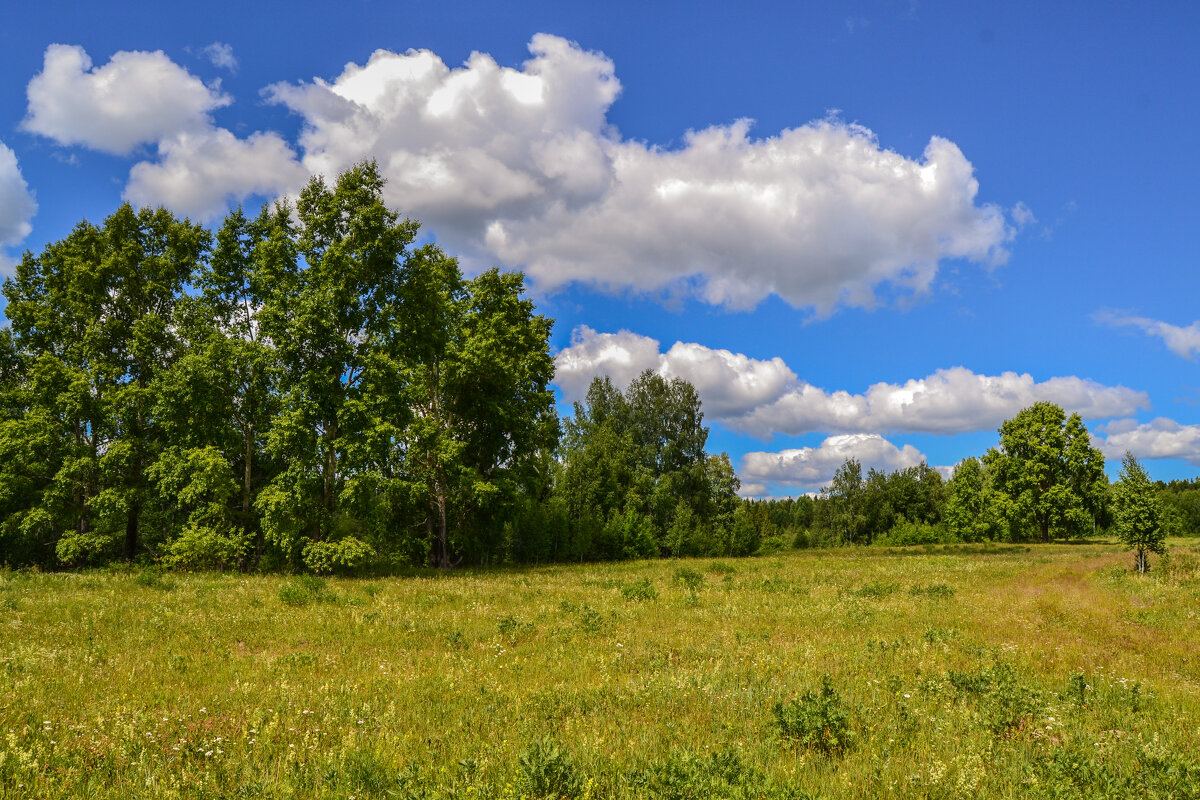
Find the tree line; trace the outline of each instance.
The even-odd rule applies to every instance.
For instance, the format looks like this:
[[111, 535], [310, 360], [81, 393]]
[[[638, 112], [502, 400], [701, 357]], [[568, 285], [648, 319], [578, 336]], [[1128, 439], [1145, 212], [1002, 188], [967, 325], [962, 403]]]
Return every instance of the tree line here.
[[[1068, 538], [1113, 526], [1116, 495], [1080, 418], [1041, 402], [1001, 426], [999, 446], [959, 465], [949, 482], [927, 464], [885, 474], [848, 460], [818, 497], [745, 501], [728, 455], [709, 455], [700, 399], [691, 384], [647, 371], [623, 389], [599, 377], [565, 420], [555, 412], [549, 319], [536, 313], [520, 274], [493, 269], [466, 280], [455, 260], [433, 244], [418, 245], [418, 225], [385, 206], [376, 165], [363, 162], [329, 183], [314, 177], [294, 201], [264, 206], [255, 218], [234, 209], [214, 232], [165, 210], [121, 206], [99, 226], [85, 221], [38, 254], [27, 252], [3, 288], [9, 325], [0, 330], [0, 564], [54, 568], [139, 560], [186, 568], [336, 571], [398, 567], [708, 555], [739, 556], [791, 546]], [[1200, 482], [1159, 487], [1162, 524], [1193, 528], [1200, 522]]]
[[1144, 572], [1147, 552], [1161, 553], [1166, 535], [1191, 534], [1200, 529], [1200, 480], [1152, 483], [1137, 460], [1127, 452], [1117, 483], [1109, 483], [1103, 454], [1093, 446], [1082, 419], [1051, 403], [1037, 402], [1000, 426], [998, 444], [979, 458], [969, 457], [957, 465], [948, 481], [925, 463], [889, 473], [871, 468], [864, 474], [860, 462], [851, 458], [840, 466], [827, 487], [817, 496], [784, 501], [751, 501], [758, 538], [774, 547], [801, 547], [857, 544], [902, 545], [971, 542], [1051, 542], [1114, 534], [1138, 553], [1137, 567]]

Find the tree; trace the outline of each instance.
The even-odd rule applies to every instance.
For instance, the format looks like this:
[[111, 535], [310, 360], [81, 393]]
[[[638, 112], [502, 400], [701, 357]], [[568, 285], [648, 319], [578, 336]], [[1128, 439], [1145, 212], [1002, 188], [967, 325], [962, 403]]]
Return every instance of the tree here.
[[402, 330], [395, 324], [404, 288], [405, 265], [418, 225], [384, 206], [382, 196], [383, 181], [373, 163], [365, 163], [340, 174], [332, 188], [317, 176], [301, 191], [295, 211], [297, 226], [293, 229], [287, 206], [280, 206], [263, 238], [281, 243], [277, 256], [264, 264], [262, 280], [271, 286], [255, 319], [272, 344], [281, 382], [280, 412], [267, 439], [268, 452], [285, 466], [259, 494], [256, 503], [268, 539], [315, 570], [355, 566], [370, 557], [374, 518], [362, 505], [373, 500], [382, 462], [387, 463], [397, 430], [406, 427], [409, 412], [402, 401], [407, 373], [402, 366]]
[[667, 379], [649, 369], [634, 379], [623, 393], [606, 377], [593, 379], [584, 402], [575, 404], [573, 417], [566, 422], [562, 468], [555, 487], [574, 522], [577, 539], [588, 539], [580, 557], [621, 558], [631, 554], [626, 531], [642, 531], [634, 516], [647, 518], [658, 554], [695, 554], [723, 549], [736, 507], [737, 480], [726, 455], [707, 457], [704, 448], [708, 436], [698, 395], [693, 385], [679, 378]]
[[1091, 530], [1107, 495], [1101, 485], [1104, 480], [1103, 455], [1091, 445], [1087, 430], [1077, 413], [1068, 417], [1059, 406], [1046, 402], [1038, 402], [1003, 423], [999, 430], [1001, 445], [985, 454], [984, 462], [992, 476], [996, 490], [1004, 495], [1007, 512], [1017, 526], [1028, 523], [1035, 527], [1043, 542], [1049, 542], [1052, 535], [1068, 536]]
[[1145, 471], [1131, 453], [1127, 451], [1124, 456], [1118, 482], [1114, 488], [1116, 532], [1120, 540], [1127, 548], [1135, 551], [1135, 567], [1139, 573], [1146, 573], [1149, 568], [1147, 553], [1161, 554], [1165, 552], [1165, 532], [1162, 522], [1163, 514], [1156, 490]]
[[39, 453], [45, 463], [21, 467], [27, 497], [15, 524], [27, 534], [53, 542], [58, 559], [71, 564], [108, 556], [116, 549], [131, 561], [142, 548], [142, 512], [154, 510], [155, 492], [148, 471], [165, 445], [155, 412], [157, 379], [179, 354], [175, 307], [211, 243], [208, 231], [163, 209], [135, 209], [125, 203], [99, 227], [83, 221], [65, 239], [50, 245], [38, 257], [28, 253], [3, 288], [15, 343], [34, 379], [18, 429], [10, 428], [8, 443]]
[[865, 512], [866, 484], [863, 478], [861, 462], [856, 458], [846, 460], [836, 471], [830, 485], [822, 491], [823, 504], [826, 515], [825, 524], [838, 538], [841, 543], [851, 544], [865, 542], [867, 518]]
[[1000, 538], [1003, 530], [1003, 512], [998, 508], [990, 474], [981, 461], [974, 457], [965, 459], [956, 466], [953, 476], [947, 485], [947, 499], [945, 507], [945, 518], [949, 531], [964, 542], [988, 541]]

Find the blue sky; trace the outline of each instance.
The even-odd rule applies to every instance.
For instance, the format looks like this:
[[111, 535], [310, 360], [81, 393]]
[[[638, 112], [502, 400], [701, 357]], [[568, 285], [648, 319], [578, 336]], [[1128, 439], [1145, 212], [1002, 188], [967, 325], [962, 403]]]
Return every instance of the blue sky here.
[[946, 467], [995, 443], [998, 422], [1038, 399], [1080, 411], [1110, 460], [1129, 448], [1157, 478], [1191, 477], [1200, 465], [1200, 332], [1194, 225], [1200, 156], [1192, 142], [1200, 109], [1200, 7], [1192, 3], [1001, 3], [865, 0], [845, 3], [642, 3], [568, 4], [242, 3], [6, 4], [0, 18], [0, 268], [66, 234], [79, 219], [101, 220], [125, 198], [214, 222], [234, 202], [252, 206], [295, 189], [307, 177], [374, 156], [389, 179], [389, 199], [473, 270], [493, 263], [526, 270], [541, 310], [557, 319], [554, 336], [563, 402], [578, 396], [593, 375], [609, 373], [620, 382], [646, 367], [694, 381], [704, 400], [712, 449], [729, 451], [748, 493], [790, 494], [819, 487], [846, 456], [889, 470], [921, 461]]

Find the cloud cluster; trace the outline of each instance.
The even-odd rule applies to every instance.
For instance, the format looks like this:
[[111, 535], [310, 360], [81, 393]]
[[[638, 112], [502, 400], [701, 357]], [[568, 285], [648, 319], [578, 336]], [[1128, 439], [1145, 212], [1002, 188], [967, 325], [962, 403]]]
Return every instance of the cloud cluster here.
[[783, 450], [778, 452], [749, 452], [743, 456], [739, 475], [742, 481], [741, 493], [747, 496], [760, 496], [775, 488], [790, 488], [804, 490], [818, 489], [828, 484], [836, 471], [847, 459], [856, 458], [862, 463], [864, 471], [872, 467], [888, 472], [918, 465], [927, 460], [914, 446], [906, 445], [898, 447], [878, 434], [860, 433], [829, 436], [819, 446]]
[[1127, 450], [1138, 458], [1146, 459], [1169, 458], [1185, 460], [1194, 465], [1200, 466], [1200, 425], [1183, 425], [1173, 420], [1159, 417], [1148, 423], [1140, 423], [1132, 419], [1113, 421], [1100, 429], [1104, 436], [1094, 436], [1094, 441], [1108, 459], [1121, 459]]
[[519, 70], [501, 67], [489, 56], [475, 52], [463, 67], [450, 69], [431, 51], [376, 52], [364, 66], [350, 64], [336, 80], [272, 86], [269, 97], [304, 116], [304, 162], [311, 172], [334, 172], [370, 154], [380, 159], [393, 203], [429, 221], [440, 238], [450, 237], [454, 247], [524, 267], [544, 289], [572, 282], [650, 291], [688, 286], [709, 303], [748, 308], [772, 292], [796, 306], [872, 305], [881, 283], [919, 292], [929, 287], [941, 259], [962, 258], [989, 264], [1002, 261], [1012, 232], [999, 208], [976, 205], [977, 184], [972, 167], [954, 143], [934, 136], [919, 161], [883, 149], [869, 129], [826, 119], [755, 140], [747, 120], [685, 133], [682, 146], [671, 151], [623, 138], [607, 123], [607, 114], [620, 89], [611, 60], [555, 36], [538, 34], [530, 42], [531, 59]]
[[1171, 351], [1180, 356], [1192, 360], [1200, 350], [1200, 321], [1194, 322], [1190, 325], [1183, 327], [1150, 318], [1117, 314], [1109, 312], [1102, 312], [1095, 315], [1097, 321], [1115, 326], [1131, 326], [1139, 328], [1148, 335], [1160, 337]]
[[[31, 231], [30, 221], [36, 212], [37, 205], [21, 172], [15, 153], [0, 141], [0, 248], [17, 244], [23, 240]], [[7, 273], [11, 266], [11, 262], [2, 249], [0, 249], [0, 272]]]
[[28, 111], [21, 127], [65, 145], [79, 145], [117, 155], [127, 155], [139, 146], [184, 132], [197, 132], [210, 127], [209, 113], [232, 102], [230, 98], [207, 86], [161, 52], [117, 52], [106, 65], [96, 68], [82, 47], [52, 43], [45, 51], [43, 69], [27, 84]]
[[[158, 160], [137, 162], [133, 167], [123, 197], [139, 205], [164, 205], [180, 213], [208, 221], [221, 215], [230, 204], [252, 195], [274, 196], [299, 186], [308, 175], [290, 146], [275, 132], [256, 133], [243, 140], [214, 124], [210, 113], [233, 102], [160, 52], [120, 51], [98, 68], [81, 47], [55, 44], [45, 50], [43, 69], [27, 84], [28, 110], [21, 127], [65, 145], [77, 145], [117, 155], [128, 155], [143, 147], [152, 146]], [[237, 65], [230, 47], [213, 45], [205, 51], [215, 64], [231, 69]]]
[[647, 368], [669, 377], [681, 377], [696, 385], [707, 414], [734, 430], [765, 438], [775, 434], [796, 435], [813, 432], [899, 431], [952, 434], [993, 428], [1036, 401], [1050, 401], [1090, 419], [1126, 416], [1150, 405], [1146, 393], [1071, 376], [1038, 381], [1028, 374], [979, 375], [963, 367], [940, 369], [928, 376], [900, 384], [876, 383], [860, 395], [841, 390], [829, 391], [803, 381], [779, 358], [760, 360], [726, 350], [678, 341], [664, 354], [657, 340], [628, 331], [601, 334], [583, 325], [574, 331], [571, 345], [556, 356], [556, 383], [570, 401], [581, 398], [593, 376], [608, 375], [621, 386]]
[[[1017, 206], [1011, 224], [996, 206], [978, 203], [973, 166], [953, 142], [934, 136], [918, 159], [883, 148], [869, 129], [830, 118], [755, 138], [748, 119], [683, 133], [681, 146], [670, 150], [620, 136], [607, 119], [621, 88], [611, 59], [556, 36], [537, 34], [528, 45], [532, 56], [519, 69], [500, 66], [491, 56], [476, 52], [461, 66], [451, 68], [429, 50], [377, 51], [363, 64], [349, 64], [334, 80], [272, 84], [264, 95], [303, 118], [298, 157], [283, 139], [267, 131], [243, 141], [213, 125], [210, 113], [231, 101], [159, 53], [121, 52], [97, 69], [80, 47], [50, 46], [43, 70], [30, 83], [26, 128], [65, 144], [78, 144], [113, 153], [128, 153], [141, 144], [156, 145], [158, 160], [134, 166], [126, 197], [207, 218], [219, 214], [221, 204], [255, 193], [294, 191], [302, 175], [335, 173], [365, 158], [376, 158], [387, 180], [388, 202], [428, 224], [442, 243], [476, 261], [524, 268], [543, 290], [577, 282], [609, 289], [693, 294], [712, 304], [748, 309], [770, 294], [825, 314], [839, 305], [871, 306], [884, 295], [926, 291], [944, 259], [966, 259], [990, 266], [1006, 260], [1006, 244], [1030, 213]], [[213, 44], [204, 52], [218, 65], [232, 70], [237, 62], [228, 46]]]

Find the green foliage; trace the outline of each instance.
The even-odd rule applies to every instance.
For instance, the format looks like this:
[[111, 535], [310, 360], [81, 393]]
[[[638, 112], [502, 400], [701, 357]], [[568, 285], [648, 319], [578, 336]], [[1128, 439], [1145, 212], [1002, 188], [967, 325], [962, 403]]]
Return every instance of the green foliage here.
[[633, 601], [646, 601], [658, 599], [658, 592], [653, 582], [648, 577], [643, 577], [633, 582], [625, 584], [621, 588], [621, 594], [625, 599]]
[[1135, 567], [1139, 573], [1146, 573], [1149, 568], [1147, 553], [1164, 554], [1166, 534], [1162, 524], [1162, 508], [1154, 488], [1145, 471], [1131, 453], [1126, 452], [1118, 482], [1114, 488], [1115, 528], [1120, 541], [1128, 548], [1135, 551]]
[[999, 501], [1005, 518], [1018, 527], [1031, 525], [1045, 543], [1053, 536], [1079, 536], [1092, 533], [1107, 512], [1108, 488], [1103, 455], [1091, 445], [1089, 434], [1078, 414], [1067, 416], [1061, 408], [1049, 402], [1038, 402], [1003, 423], [1000, 429], [1000, 448], [988, 451], [983, 460], [997, 492], [1004, 496]]
[[1009, 664], [998, 661], [990, 666], [971, 671], [949, 670], [946, 677], [959, 696], [973, 703], [983, 725], [995, 735], [1000, 736], [1006, 735], [1026, 725], [1042, 707], [1042, 693], [1021, 683], [1014, 668]]
[[962, 541], [942, 525], [904, 521], [874, 539], [872, 544], [882, 546], [908, 546], [934, 544], [952, 544]]
[[580, 796], [584, 785], [583, 778], [570, 755], [551, 740], [537, 739], [518, 758], [519, 781], [518, 788], [525, 796], [533, 798], [574, 798]]
[[774, 722], [780, 736], [787, 740], [794, 741], [802, 747], [826, 756], [839, 756], [852, 746], [853, 733], [850, 727], [850, 715], [839, 695], [833, 687], [831, 679], [824, 675], [820, 691], [809, 691], [785, 703], [778, 701], [773, 708]]
[[674, 582], [684, 587], [691, 592], [697, 592], [705, 583], [705, 579], [702, 573], [690, 567], [678, 567], [674, 573]]
[[314, 602], [324, 602], [332, 600], [334, 596], [328, 591], [325, 580], [309, 575], [301, 575], [282, 584], [278, 594], [280, 601], [287, 605], [297, 607], [304, 606]]
[[563, 464], [555, 479], [555, 493], [563, 508], [580, 558], [621, 558], [675, 555], [728, 554], [735, 549], [744, 554], [754, 543], [752, 533], [741, 527], [742, 541], [731, 535], [738, 507], [738, 480], [727, 455], [709, 456], [703, 451], [709, 429], [703, 426], [699, 399], [694, 387], [679, 378], [669, 380], [647, 370], [622, 393], [608, 378], [597, 378], [591, 383], [584, 403], [576, 403], [573, 417], [565, 423]]

